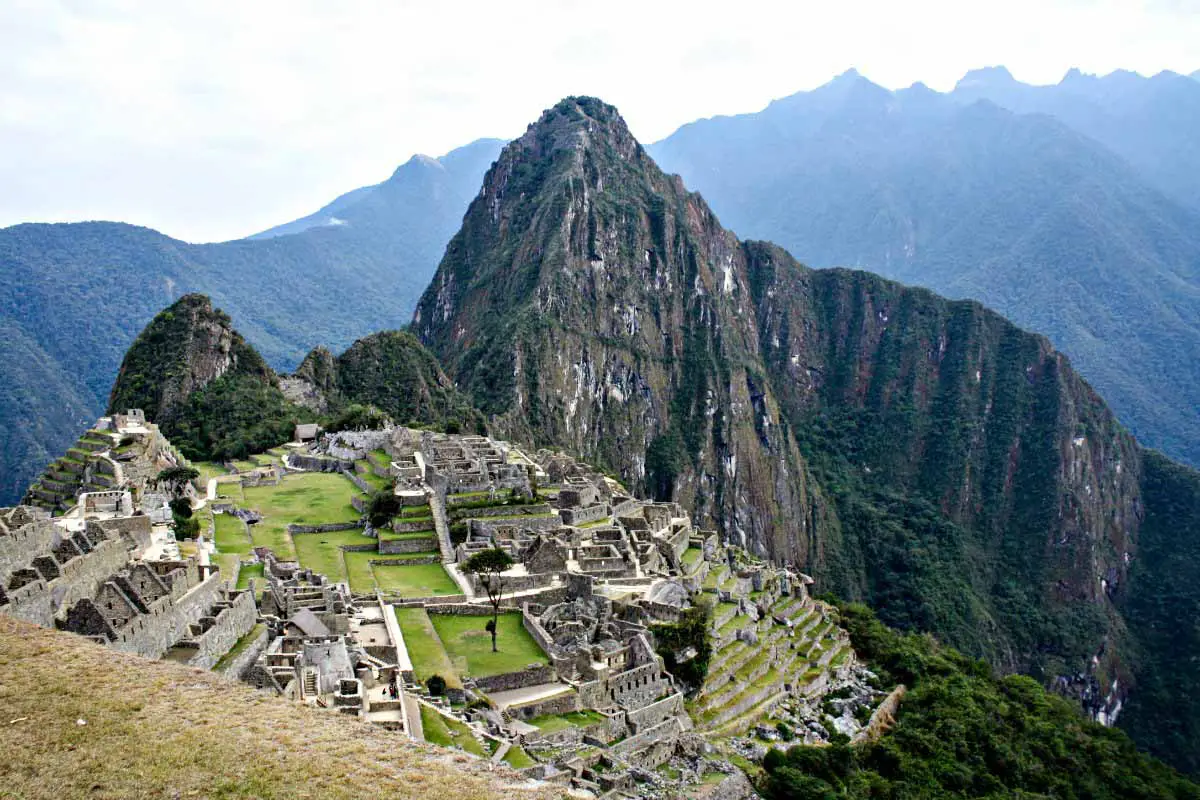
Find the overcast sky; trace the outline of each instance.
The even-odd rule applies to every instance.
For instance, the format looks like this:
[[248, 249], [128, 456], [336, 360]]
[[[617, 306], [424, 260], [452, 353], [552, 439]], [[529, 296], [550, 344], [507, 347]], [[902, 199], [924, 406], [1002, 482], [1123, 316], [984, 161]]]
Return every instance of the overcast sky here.
[[235, 238], [307, 214], [347, 189], [381, 180], [415, 152], [437, 155], [482, 136], [515, 137], [544, 109], [566, 94], [594, 94], [617, 106], [641, 141], [655, 141], [695, 117], [758, 110], [771, 99], [819, 85], [852, 66], [881, 85], [896, 89], [920, 80], [945, 91], [969, 68], [1003, 63], [1022, 81], [1054, 84], [1071, 66], [1103, 74], [1122, 67], [1145, 73], [1200, 70], [1200, 1], [1071, 0], [812, 2], [593, 0], [586, 2], [335, 2], [236, 0], [92, 2], [88, 0], [0, 0], [0, 223], [110, 219], [142, 224], [193, 242]]

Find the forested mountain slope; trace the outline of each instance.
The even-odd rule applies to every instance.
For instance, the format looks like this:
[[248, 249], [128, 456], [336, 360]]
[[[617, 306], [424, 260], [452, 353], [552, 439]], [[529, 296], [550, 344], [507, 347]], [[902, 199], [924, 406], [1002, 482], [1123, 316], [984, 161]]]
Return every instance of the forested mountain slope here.
[[891, 93], [851, 71], [821, 88], [775, 101], [760, 113], [697, 121], [648, 149], [666, 170], [680, 173], [741, 236], [773, 240], [812, 265], [861, 267], [907, 282], [928, 286], [947, 296], [978, 299], [1022, 325], [1046, 334], [1103, 393], [1120, 417], [1144, 442], [1196, 464], [1200, 459], [1200, 303], [1200, 214], [1163, 195], [1136, 167], [1057, 118], [1041, 114], [1016, 115], [985, 100], [966, 104], [974, 78], [947, 96], [920, 85]]

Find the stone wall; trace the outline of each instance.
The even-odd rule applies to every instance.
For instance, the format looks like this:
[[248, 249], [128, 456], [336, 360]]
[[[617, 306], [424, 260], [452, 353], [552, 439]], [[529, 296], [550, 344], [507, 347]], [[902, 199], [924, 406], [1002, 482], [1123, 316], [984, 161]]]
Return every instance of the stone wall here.
[[250, 643], [245, 647], [243, 651], [222, 669], [219, 674], [234, 680], [240, 680], [247, 674], [270, 643], [270, 631], [268, 627], [264, 626]]
[[669, 718], [679, 715], [686, 715], [683, 695], [677, 692], [661, 700], [626, 711], [626, 718], [635, 733], [657, 725]]
[[895, 717], [902, 699], [906, 693], [906, 686], [902, 684], [896, 687], [879, 705], [873, 712], [868, 722], [852, 739], [851, 743], [855, 744], [865, 741], [876, 741], [895, 721]]
[[352, 470], [345, 470], [342, 474], [346, 476], [360, 491], [369, 496], [375, 493], [375, 489], [371, 484], [367, 483], [364, 479], [360, 478], [356, 472]]
[[7, 579], [8, 575], [17, 569], [28, 566], [33, 556], [50, 550], [58, 528], [47, 519], [26, 524], [5, 535], [0, 535], [0, 579]]
[[563, 714], [581, 710], [578, 695], [574, 692], [568, 692], [548, 698], [515, 706], [510, 706], [507, 710], [512, 717], [527, 720], [546, 714]]
[[137, 616], [119, 631], [116, 639], [109, 644], [115, 649], [151, 658], [159, 658], [174, 644], [187, 636], [189, 626], [204, 616], [217, 600], [223, 585], [219, 573], [213, 572], [210, 576], [178, 597], [174, 597], [180, 582], [176, 584], [171, 595], [161, 598], [151, 606], [151, 613]]
[[[504, 691], [553, 682], [557, 680], [556, 672], [552, 666], [545, 664], [532, 664], [518, 671], [485, 677], [476, 678], [475, 682], [479, 688], [485, 692], [493, 692]], [[572, 701], [577, 703], [577, 697], [572, 693]]]
[[198, 636], [189, 637], [189, 641], [195, 644], [198, 649], [197, 653], [188, 661], [189, 665], [209, 670], [247, 633], [254, 627], [257, 617], [257, 609], [253, 594], [248, 590], [229, 594], [230, 603], [228, 607], [220, 608], [212, 621], [211, 627]]
[[116, 534], [122, 537], [130, 547], [140, 551], [146, 549], [151, 544], [152, 526], [151, 517], [144, 515], [107, 519], [87, 523], [91, 525], [97, 525], [109, 534]]
[[[450, 510], [456, 519], [472, 519], [494, 517], [544, 516], [552, 514], [553, 510], [548, 504], [518, 505], [500, 505], [465, 509], [450, 503]], [[521, 520], [517, 519], [509, 521], [515, 525], [523, 524]], [[555, 525], [561, 524], [556, 518]]]
[[290, 453], [285, 458], [285, 462], [290, 468], [307, 471], [324, 472], [342, 472], [354, 470], [354, 461], [295, 453]]
[[631, 764], [645, 768], [653, 768], [666, 761], [673, 755], [675, 742], [681, 732], [679, 723], [674, 717], [642, 732], [610, 745], [611, 752], [628, 760]]
[[[7, 591], [8, 604], [0, 605], [0, 612], [45, 627], [54, 627], [58, 611], [67, 609], [80, 600], [94, 596], [100, 586], [114, 573], [120, 570], [129, 561], [129, 552], [121, 539], [101, 539], [90, 552], [77, 556], [58, 566], [58, 576], [47, 581], [43, 578], [30, 582], [18, 589]], [[8, 574], [0, 574], [7, 584]], [[25, 558], [31, 559], [35, 553], [28, 553]]]
[[471, 518], [470, 522], [471, 536], [476, 539], [490, 539], [497, 529], [502, 526], [516, 526], [523, 530], [550, 530], [560, 527], [562, 523], [558, 515], [544, 517], [532, 517], [515, 520], [502, 519], [498, 520], [492, 520], [477, 518]]
[[688, 787], [689, 795], [697, 800], [750, 800], [758, 796], [746, 775], [741, 770], [735, 770], [718, 783], [708, 783], [692, 787]]
[[562, 522], [569, 525], [580, 525], [608, 518], [610, 510], [608, 505], [599, 504], [583, 508], [566, 508], [559, 511]]
[[380, 538], [378, 545], [378, 552], [382, 554], [406, 554], [438, 549], [438, 541], [432, 532], [428, 538], [402, 539], [392, 539]]
[[320, 533], [362, 529], [362, 522], [352, 522], [330, 523], [318, 525], [306, 525], [288, 524], [287, 529], [289, 534]]

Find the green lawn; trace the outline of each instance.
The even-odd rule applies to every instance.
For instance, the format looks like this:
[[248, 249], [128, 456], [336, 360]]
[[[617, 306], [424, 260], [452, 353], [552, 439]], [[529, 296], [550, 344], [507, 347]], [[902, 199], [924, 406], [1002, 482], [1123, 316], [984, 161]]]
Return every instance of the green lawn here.
[[689, 574], [694, 571], [701, 560], [703, 555], [703, 550], [700, 548], [688, 548], [684, 553], [681, 560], [686, 572]]
[[406, 598], [429, 597], [461, 594], [460, 589], [440, 563], [430, 564], [375, 565], [373, 569], [376, 583], [381, 590], [398, 594]]
[[533, 766], [537, 763], [519, 746], [513, 744], [502, 759], [502, 760], [514, 769], [522, 769]]
[[270, 547], [280, 558], [294, 558], [298, 555], [286, 530], [288, 524], [321, 524], [356, 521], [360, 516], [350, 503], [350, 498], [359, 493], [356, 487], [343, 475], [332, 473], [307, 473], [286, 476], [278, 486], [249, 487], [243, 490], [244, 500], [239, 506], [258, 511], [265, 519], [252, 527], [251, 535], [256, 545]]
[[523, 627], [520, 613], [504, 613], [499, 616], [497, 644], [500, 652], [492, 653], [490, 635], [484, 628], [490, 617], [484, 616], [461, 616], [442, 614], [431, 614], [430, 619], [454, 665], [459, 673], [482, 677], [517, 671], [532, 663], [549, 663], [546, 655]]
[[468, 752], [483, 758], [487, 758], [487, 752], [465, 724], [458, 720], [446, 717], [428, 705], [421, 703], [421, 720], [425, 738], [430, 743], [445, 747], [457, 746]]
[[212, 517], [214, 522], [214, 541], [216, 546], [221, 553], [248, 554], [251, 550], [251, 541], [244, 523], [236, 517], [230, 514], [220, 514], [214, 513]]
[[192, 462], [192, 466], [200, 473], [200, 481], [203, 488], [210, 479], [226, 475], [227, 473], [222, 465], [212, 462]]
[[242, 564], [239, 570], [237, 583], [235, 588], [239, 590], [249, 589], [249, 580], [255, 579], [258, 587], [261, 590], [263, 584], [264, 570], [264, 565], [261, 562], [253, 564]]
[[604, 720], [604, 715], [594, 711], [581, 711], [562, 714], [552, 714], [535, 717], [527, 722], [532, 725], [547, 733], [551, 733], [571, 727], [586, 727]]
[[395, 616], [401, 630], [409, 656], [414, 668], [415, 677], [422, 682], [434, 674], [442, 675], [450, 688], [461, 688], [462, 684], [439, 639], [426, 611], [422, 608], [394, 608]]
[[296, 554], [301, 565], [324, 575], [335, 582], [347, 579], [341, 546], [350, 545], [375, 545], [376, 541], [357, 530], [347, 530], [322, 533], [301, 533], [292, 537]]
[[343, 554], [345, 570], [352, 592], [359, 594], [371, 594], [377, 586], [377, 573], [383, 571], [386, 585], [388, 572], [393, 566], [371, 565], [371, 560], [386, 561], [390, 565], [412, 566], [408, 563], [415, 559], [440, 555], [433, 551], [408, 554], [390, 555], [381, 555], [377, 552], [347, 551]]
[[235, 644], [226, 654], [222, 656], [213, 668], [214, 671], [219, 671], [227, 666], [250, 645], [266, 626], [261, 623], [255, 625], [252, 629], [240, 638]]

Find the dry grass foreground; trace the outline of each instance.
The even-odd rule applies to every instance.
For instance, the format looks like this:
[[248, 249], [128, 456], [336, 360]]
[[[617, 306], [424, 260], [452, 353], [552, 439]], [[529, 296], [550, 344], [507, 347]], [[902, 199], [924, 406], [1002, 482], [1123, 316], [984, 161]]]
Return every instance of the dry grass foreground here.
[[422, 800], [504, 798], [539, 800], [562, 795], [549, 787], [523, 788], [515, 773], [460, 754], [453, 754], [338, 714], [300, 707], [198, 669], [117, 653], [70, 634], [38, 628], [0, 615], [0, 798], [418, 798]]

